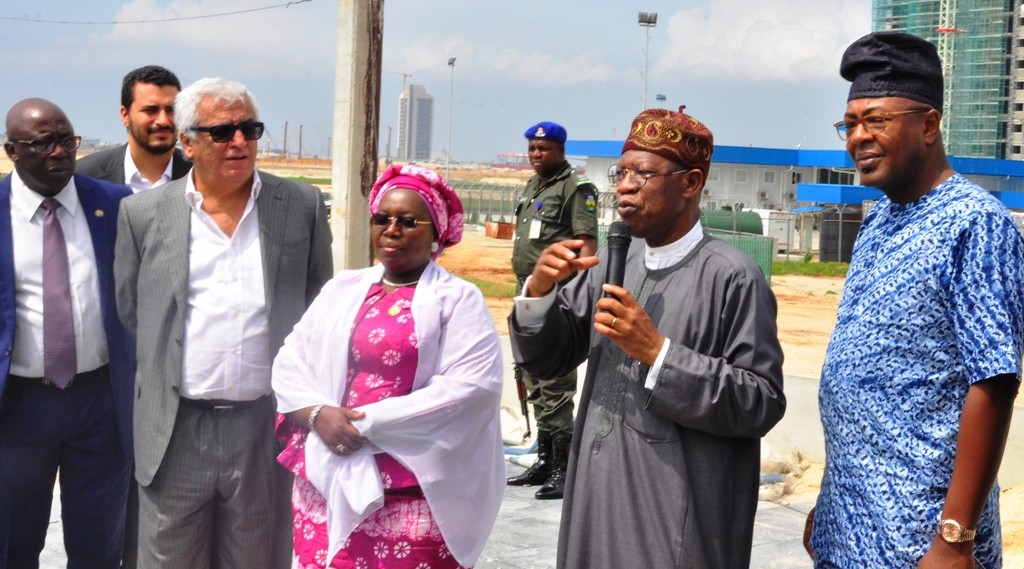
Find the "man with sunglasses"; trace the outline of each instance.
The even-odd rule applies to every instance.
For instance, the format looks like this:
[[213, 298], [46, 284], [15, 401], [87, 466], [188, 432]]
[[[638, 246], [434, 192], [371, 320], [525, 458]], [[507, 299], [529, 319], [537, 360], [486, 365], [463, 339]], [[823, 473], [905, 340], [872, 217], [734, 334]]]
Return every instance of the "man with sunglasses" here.
[[996, 568], [1002, 565], [997, 474], [1019, 385], [1024, 340], [1024, 241], [1004, 206], [986, 191], [955, 172], [946, 158], [940, 126], [943, 103], [942, 65], [934, 46], [921, 38], [898, 32], [877, 32], [858, 39], [844, 52], [840, 72], [851, 84], [845, 118], [836, 125], [864, 183], [885, 193], [866, 217], [856, 241], [837, 320], [823, 366], [819, 398], [826, 445], [826, 467], [817, 506], [808, 516], [805, 541], [817, 567]]
[[[528, 142], [528, 155], [535, 172], [528, 182], [515, 210], [516, 218], [512, 262], [517, 279], [517, 295], [543, 250], [553, 243], [575, 238], [581, 240], [580, 255], [591, 256], [596, 252], [597, 220], [597, 190], [589, 180], [577, 174], [565, 157], [566, 130], [559, 124], [545, 121], [532, 126], [523, 133]], [[513, 486], [541, 485], [534, 495], [538, 499], [562, 499], [570, 443], [573, 431], [574, 396], [577, 390], [577, 372], [573, 370], [564, 375], [546, 378], [533, 377], [517, 369], [517, 381], [521, 380], [534, 407], [537, 430], [537, 461], [524, 472], [509, 478], [506, 483]]]
[[130, 186], [135, 194], [185, 176], [192, 166], [177, 147], [177, 132], [174, 113], [174, 100], [181, 88], [178, 78], [170, 71], [160, 66], [150, 65], [133, 70], [126, 75], [122, 81], [120, 115], [129, 137], [126, 144], [88, 155], [77, 162], [76, 172], [88, 176]]
[[[713, 134], [704, 124], [681, 110], [647, 109], [634, 119], [614, 173], [619, 213], [631, 233], [622, 286], [605, 285], [609, 252], [605, 247], [594, 257], [577, 253], [581, 240], [567, 240], [545, 248], [515, 304], [510, 326], [513, 354], [525, 371], [540, 377], [554, 377], [588, 361], [569, 458], [556, 564], [559, 569], [598, 569], [687, 567], [737, 569], [749, 568], [758, 491], [761, 437], [780, 420], [787, 404], [782, 390], [782, 351], [776, 335], [776, 303], [768, 283], [753, 259], [702, 230], [699, 203], [713, 153]], [[556, 285], [574, 271], [585, 271], [561, 288]]]
[[7, 140], [4, 145], [15, 171], [0, 182], [0, 567], [38, 567], [50, 519], [55, 480], [58, 474], [64, 542], [69, 567], [118, 568], [121, 561], [126, 503], [130, 479], [132, 389], [134, 373], [132, 345], [117, 316], [113, 278], [113, 260], [118, 202], [131, 193], [128, 188], [74, 174], [75, 157], [81, 141], [62, 109], [44, 99], [26, 99], [12, 106], [6, 117]]
[[290, 474], [275, 462], [279, 447], [273, 433], [275, 413], [270, 380], [271, 363], [283, 341], [332, 273], [331, 237], [319, 191], [256, 170], [257, 141], [264, 132], [253, 98], [242, 84], [222, 79], [201, 79], [179, 93], [174, 106], [184, 151], [194, 164], [189, 176], [127, 199], [121, 207], [115, 268], [120, 316], [137, 341], [138, 369], [135, 398], [135, 457], [140, 506], [138, 566], [143, 569], [166, 567], [206, 567], [286, 568], [291, 558]]

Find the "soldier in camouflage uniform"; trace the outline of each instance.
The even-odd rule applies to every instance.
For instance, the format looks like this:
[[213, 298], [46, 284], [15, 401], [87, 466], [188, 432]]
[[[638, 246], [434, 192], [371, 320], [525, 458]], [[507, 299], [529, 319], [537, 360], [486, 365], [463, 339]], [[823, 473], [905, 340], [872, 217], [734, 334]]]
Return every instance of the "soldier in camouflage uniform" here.
[[[529, 128], [524, 134], [528, 141], [528, 156], [536, 173], [529, 181], [516, 207], [516, 223], [512, 264], [517, 277], [517, 297], [522, 290], [525, 280], [531, 273], [540, 253], [549, 245], [567, 239], [582, 239], [585, 243], [578, 253], [581, 257], [595, 255], [597, 246], [597, 190], [590, 181], [576, 173], [565, 157], [566, 130], [556, 123], [542, 122]], [[573, 428], [573, 400], [577, 387], [576, 371], [566, 376], [554, 378], [538, 378], [522, 375], [530, 400], [534, 405], [537, 429], [538, 461], [522, 474], [508, 479], [508, 484], [518, 486], [542, 485], [535, 495], [539, 499], [562, 499], [565, 474]]]

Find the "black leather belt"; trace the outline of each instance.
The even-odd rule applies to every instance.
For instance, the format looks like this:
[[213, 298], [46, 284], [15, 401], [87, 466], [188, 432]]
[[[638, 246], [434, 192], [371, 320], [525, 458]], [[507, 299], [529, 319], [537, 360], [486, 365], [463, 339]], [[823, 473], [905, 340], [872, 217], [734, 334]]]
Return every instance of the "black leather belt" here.
[[[76, 374], [68, 384], [66, 388], [76, 383], [104, 376], [108, 373], [109, 365], [104, 365], [94, 370]], [[17, 381], [50, 387], [57, 389], [61, 389], [49, 377], [25, 377], [12, 374], [8, 374], [9, 378]]]
[[268, 394], [255, 400], [241, 401], [213, 399], [191, 399], [180, 397], [180, 403], [185, 406], [210, 412], [216, 414], [229, 414], [237, 410], [241, 410], [254, 407], [270, 397]]

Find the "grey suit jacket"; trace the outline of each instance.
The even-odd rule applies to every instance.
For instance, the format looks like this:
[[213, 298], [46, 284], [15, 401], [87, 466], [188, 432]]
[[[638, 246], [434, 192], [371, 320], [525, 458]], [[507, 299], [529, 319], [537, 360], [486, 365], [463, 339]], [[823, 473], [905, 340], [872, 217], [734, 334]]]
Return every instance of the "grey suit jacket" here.
[[[90, 177], [105, 180], [117, 184], [125, 184], [124, 163], [127, 143], [116, 147], [91, 154], [76, 161], [76, 173]], [[192, 163], [185, 157], [180, 149], [176, 148], [172, 158], [172, 180], [176, 180], [185, 176], [191, 169]]]
[[[185, 197], [186, 179], [179, 179], [156, 189], [124, 199], [120, 208], [114, 264], [118, 311], [127, 330], [136, 340], [138, 363], [134, 396], [134, 443], [137, 481], [149, 486], [160, 467], [171, 436], [178, 407], [183, 356], [184, 324], [188, 292], [190, 224], [192, 216]], [[331, 234], [318, 190], [261, 172], [262, 187], [257, 200], [270, 340], [267, 348], [274, 357], [287, 336], [332, 273]]]

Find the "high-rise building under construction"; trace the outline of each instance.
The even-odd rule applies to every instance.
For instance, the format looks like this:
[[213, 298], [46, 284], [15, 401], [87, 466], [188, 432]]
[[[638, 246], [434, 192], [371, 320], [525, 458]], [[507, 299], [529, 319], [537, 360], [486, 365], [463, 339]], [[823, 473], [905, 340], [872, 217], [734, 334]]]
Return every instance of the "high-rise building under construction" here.
[[1015, 159], [1024, 158], [1024, 6], [1024, 0], [874, 0], [872, 28], [876, 31], [892, 30], [910, 33], [935, 43], [942, 59], [946, 84], [943, 123], [943, 137], [948, 152], [955, 156]]
[[400, 95], [399, 102], [398, 156], [399, 160], [429, 160], [431, 156], [431, 146], [433, 115], [433, 97], [423, 85], [409, 84]]

